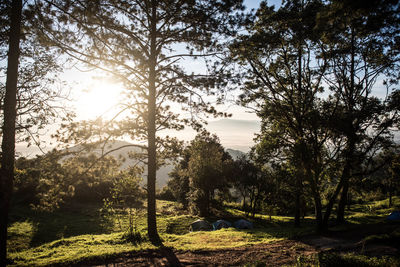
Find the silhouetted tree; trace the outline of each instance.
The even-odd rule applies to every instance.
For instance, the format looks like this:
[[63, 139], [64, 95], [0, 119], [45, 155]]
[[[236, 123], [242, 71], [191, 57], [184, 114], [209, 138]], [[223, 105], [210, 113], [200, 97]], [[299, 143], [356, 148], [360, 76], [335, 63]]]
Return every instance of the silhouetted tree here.
[[[322, 78], [326, 69], [326, 62], [315, 56], [314, 51], [319, 44], [318, 39], [318, 32], [312, 31], [316, 23], [316, 17], [322, 5], [319, 1], [287, 1], [276, 11], [263, 1], [257, 12], [257, 19], [248, 29], [249, 33], [233, 44], [231, 48], [234, 56], [247, 67], [248, 75], [241, 98], [242, 104], [247, 105], [255, 109], [258, 115], [262, 120], [262, 128], [258, 139], [259, 143], [258, 153], [273, 156], [279, 156], [294, 165], [297, 172], [293, 177], [296, 181], [295, 193], [295, 225], [300, 225], [300, 202], [303, 191], [303, 184], [305, 180], [313, 180], [312, 185], [318, 183], [319, 173], [311, 173], [312, 165], [317, 163], [326, 134], [322, 127], [321, 104], [318, 95], [322, 90]], [[317, 212], [316, 216], [318, 221], [322, 221], [321, 214]], [[329, 116], [328, 109], [325, 115]]]
[[6, 1], [10, 24], [9, 31], [9, 44], [7, 64], [6, 88], [4, 100], [4, 116], [2, 128], [2, 147], [0, 177], [0, 263], [1, 266], [6, 266], [7, 262], [7, 229], [9, 209], [13, 188], [14, 172], [15, 150], [15, 131], [16, 117], [17, 95], [18, 71], [20, 51], [21, 26], [22, 14], [22, 0]]
[[[329, 2], [325, 10], [321, 12], [319, 24], [324, 29], [322, 39], [324, 43], [323, 53], [330, 63], [329, 74], [324, 76], [324, 80], [328, 85], [332, 93], [329, 101], [336, 103], [336, 114], [334, 119], [333, 132], [338, 135], [342, 148], [338, 159], [342, 163], [337, 186], [331, 196], [326, 213], [329, 214], [340, 191], [341, 191], [337, 217], [339, 223], [344, 221], [344, 213], [347, 200], [350, 179], [360, 176], [360, 166], [367, 170], [369, 161], [377, 152], [391, 145], [390, 141], [391, 137], [390, 128], [398, 118], [397, 112], [398, 108], [391, 104], [393, 98], [380, 99], [372, 93], [378, 79], [385, 79], [386, 90], [390, 92], [392, 83], [390, 77], [397, 77], [400, 56], [397, 43], [399, 22], [399, 5], [397, 1], [384, 0], [358, 1], [335, 0]], [[326, 226], [329, 216], [325, 216], [324, 223]]]

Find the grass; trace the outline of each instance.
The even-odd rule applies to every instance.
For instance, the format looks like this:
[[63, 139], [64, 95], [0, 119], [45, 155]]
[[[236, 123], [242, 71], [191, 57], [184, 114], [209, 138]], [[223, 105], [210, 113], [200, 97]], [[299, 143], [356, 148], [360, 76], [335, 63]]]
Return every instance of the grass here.
[[369, 257], [364, 255], [360, 255], [352, 253], [341, 254], [337, 253], [319, 253], [315, 266], [327, 267], [346, 266], [369, 267], [379, 267], [383, 266], [390, 267], [395, 267], [400, 265], [400, 262], [398, 258], [388, 257], [385, 256], [381, 257]]
[[[12, 265], [21, 266], [42, 266], [58, 264], [70, 264], [83, 261], [109, 259], [140, 250], [157, 249], [146, 238], [140, 242], [134, 243], [126, 241], [123, 237], [128, 227], [128, 217], [121, 215], [113, 218], [101, 216], [99, 205], [85, 205], [76, 203], [66, 208], [51, 213], [33, 211], [27, 207], [18, 206], [13, 209], [8, 230], [9, 238], [8, 243], [9, 255], [12, 261]], [[200, 217], [184, 214], [175, 203], [167, 201], [158, 201], [157, 211], [158, 229], [164, 245], [179, 250], [214, 250], [266, 243], [295, 237], [313, 232], [315, 225], [312, 218], [305, 218], [301, 228], [293, 228], [293, 219], [289, 217], [273, 216], [271, 222], [268, 216], [258, 215], [252, 220], [255, 228], [251, 230], [239, 230], [231, 228], [208, 232], [189, 232], [189, 224]], [[354, 205], [348, 217], [351, 225], [380, 221], [390, 212], [383, 202], [371, 203], [373, 211], [366, 205]], [[232, 207], [227, 207], [219, 216], [206, 218], [211, 222], [219, 218], [224, 218], [232, 221], [245, 216], [241, 211]], [[145, 212], [143, 209], [135, 223], [141, 236], [146, 237], [147, 228]], [[395, 205], [400, 204], [400, 199], [395, 197]]]

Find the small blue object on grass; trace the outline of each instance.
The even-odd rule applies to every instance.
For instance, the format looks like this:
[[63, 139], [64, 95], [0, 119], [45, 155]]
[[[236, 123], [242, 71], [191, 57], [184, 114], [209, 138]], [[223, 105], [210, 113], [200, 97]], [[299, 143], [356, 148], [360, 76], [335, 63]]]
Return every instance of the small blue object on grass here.
[[253, 229], [253, 224], [250, 222], [246, 220], [242, 219], [239, 220], [235, 222], [234, 223], [234, 227], [238, 229]]
[[213, 223], [213, 230], [218, 230], [222, 228], [227, 228], [232, 227], [232, 224], [230, 222], [223, 220], [217, 220], [217, 221]]
[[391, 212], [389, 216], [386, 219], [390, 221], [400, 221], [400, 211], [398, 210], [396, 211]]

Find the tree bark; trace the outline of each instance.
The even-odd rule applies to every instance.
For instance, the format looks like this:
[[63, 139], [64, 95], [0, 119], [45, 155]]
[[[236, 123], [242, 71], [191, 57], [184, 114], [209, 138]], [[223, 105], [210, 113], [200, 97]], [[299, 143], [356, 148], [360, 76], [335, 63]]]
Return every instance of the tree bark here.
[[[301, 196], [302, 192], [301, 188], [305, 172], [304, 172], [300, 175], [297, 175], [296, 179], [295, 206], [295, 215], [294, 226], [299, 228], [300, 224], [301, 210]], [[302, 41], [303, 35], [302, 37], [300, 33], [300, 37], [298, 45], [298, 59], [297, 57], [298, 63], [298, 71], [297, 75], [298, 75], [297, 79], [298, 85], [297, 92], [301, 97], [303, 87], [302, 86], [302, 45], [303, 39]], [[300, 138], [304, 138], [304, 135], [303, 128], [301, 120], [302, 120], [302, 116], [299, 116], [298, 122], [300, 131], [302, 133]], [[307, 164], [307, 158], [305, 155], [304, 147], [302, 147], [302, 167]], [[301, 4], [301, 10], [303, 7], [303, 1]], [[302, 168], [302, 172], [303, 171], [305, 170]], [[300, 96], [299, 99], [301, 98]]]
[[159, 244], [160, 240], [157, 229], [156, 212], [156, 200], [155, 196], [156, 176], [157, 163], [156, 158], [156, 129], [155, 125], [156, 121], [156, 53], [156, 34], [157, 30], [156, 28], [157, 20], [156, 16], [157, 2], [156, 0], [152, 0], [151, 5], [151, 14], [152, 12], [151, 20], [150, 43], [149, 73], [149, 85], [148, 108], [148, 175], [147, 179], [148, 207], [147, 215], [148, 227], [148, 235], [151, 242]]
[[12, 0], [11, 7], [9, 42], [8, 61], [7, 69], [6, 88], [4, 103], [4, 115], [2, 143], [2, 153], [0, 175], [0, 229], [0, 266], [6, 266], [7, 262], [7, 228], [10, 204], [12, 194], [14, 174], [15, 150], [15, 133], [16, 111], [16, 98], [17, 92], [18, 70], [20, 51], [19, 45], [20, 39], [22, 14], [22, 0]]
[[350, 177], [351, 167], [351, 162], [350, 162], [353, 156], [353, 152], [355, 145], [355, 144], [352, 139], [347, 150], [348, 154], [346, 158], [346, 163], [343, 169], [341, 177], [339, 182], [333, 194], [329, 200], [323, 219], [322, 225], [321, 226], [321, 230], [327, 230], [328, 226], [329, 219], [332, 212], [333, 206], [340, 192], [348, 181]]
[[342, 191], [341, 196], [338, 207], [337, 216], [337, 223], [339, 223], [340, 224], [345, 222], [344, 213], [345, 215], [345, 208], [348, 201], [347, 195], [348, 197], [349, 182], [347, 181], [344, 185]]
[[295, 227], [299, 227], [300, 225], [300, 219], [301, 215], [300, 208], [301, 210], [300, 199], [300, 192], [297, 188], [296, 190], [295, 203], [295, 218], [294, 223]]
[[393, 204], [392, 203], [392, 190], [390, 187], [389, 192], [389, 208], [391, 208]]

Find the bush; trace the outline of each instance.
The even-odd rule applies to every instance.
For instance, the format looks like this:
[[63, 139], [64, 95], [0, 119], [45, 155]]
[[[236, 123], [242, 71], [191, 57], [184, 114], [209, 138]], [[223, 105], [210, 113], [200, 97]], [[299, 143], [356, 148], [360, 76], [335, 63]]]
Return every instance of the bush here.
[[176, 201], [176, 199], [172, 191], [168, 186], [164, 186], [160, 192], [159, 191], [156, 197], [157, 199], [171, 201]]

